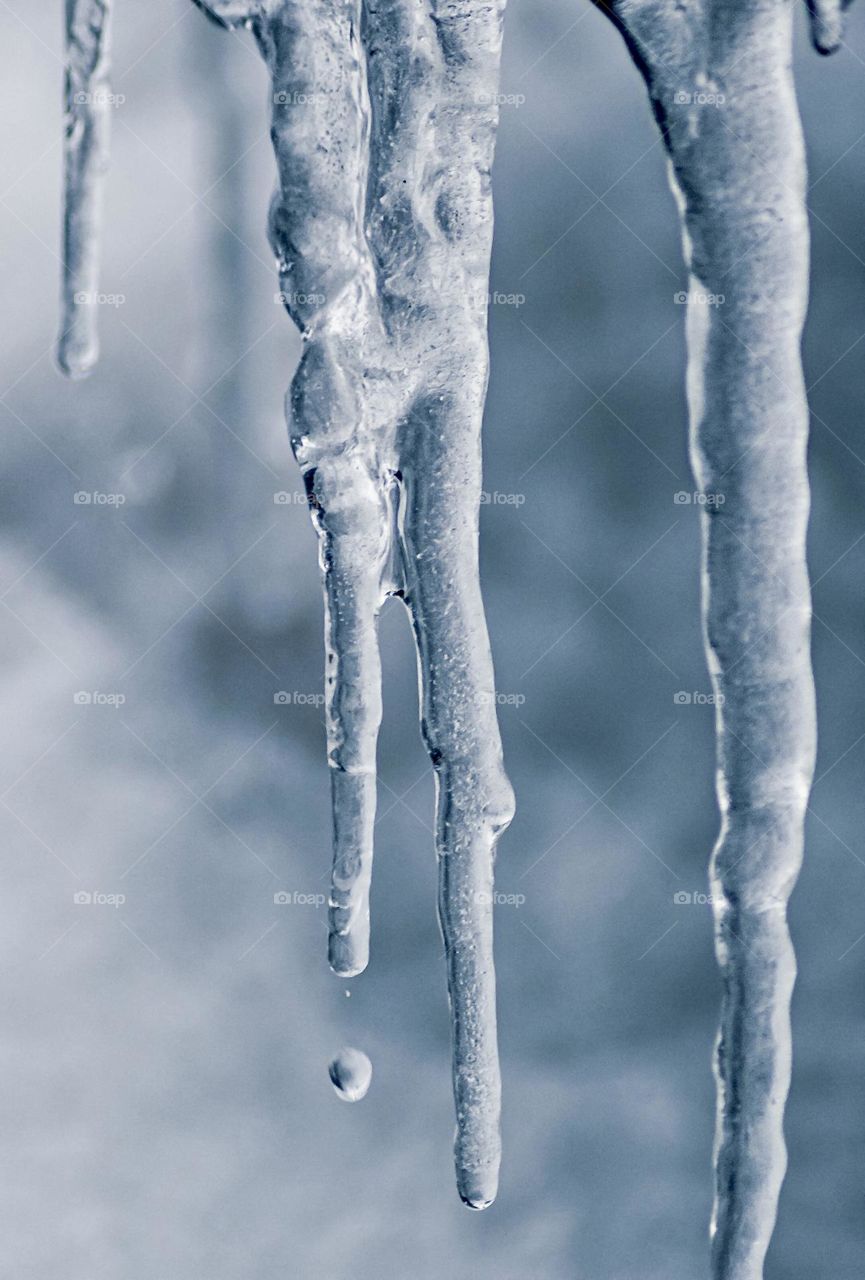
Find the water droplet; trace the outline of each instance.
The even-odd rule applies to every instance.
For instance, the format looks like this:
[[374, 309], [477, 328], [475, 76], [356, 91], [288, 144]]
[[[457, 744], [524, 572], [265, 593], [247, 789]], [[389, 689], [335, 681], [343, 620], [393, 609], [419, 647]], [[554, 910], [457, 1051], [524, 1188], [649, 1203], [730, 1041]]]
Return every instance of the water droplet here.
[[370, 1086], [372, 1075], [372, 1065], [368, 1056], [362, 1051], [346, 1046], [329, 1064], [329, 1073], [331, 1081], [338, 1096], [347, 1101], [353, 1102], [361, 1100], [366, 1094]]

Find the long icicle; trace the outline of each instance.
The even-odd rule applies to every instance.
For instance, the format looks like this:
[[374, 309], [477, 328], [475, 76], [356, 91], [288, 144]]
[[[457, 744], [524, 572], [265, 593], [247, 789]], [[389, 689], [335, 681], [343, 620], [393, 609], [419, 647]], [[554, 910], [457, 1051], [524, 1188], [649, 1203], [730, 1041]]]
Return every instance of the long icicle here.
[[513, 796], [502, 766], [493, 672], [478, 575], [478, 516], [481, 487], [480, 434], [488, 372], [487, 300], [492, 228], [491, 166], [498, 118], [497, 95], [504, 4], [470, 0], [458, 4], [435, 0], [370, 0], [365, 9], [374, 126], [367, 223], [379, 279], [380, 303], [390, 337], [401, 356], [402, 411], [396, 448], [401, 477], [405, 597], [412, 616], [420, 660], [424, 738], [436, 771], [440, 920], [446, 948], [453, 1027], [453, 1072], [457, 1113], [456, 1162], [459, 1193], [470, 1207], [485, 1208], [496, 1196], [500, 1155], [500, 1082], [497, 1049], [492, 925], [493, 863], [496, 840], [513, 815]]
[[109, 78], [109, 43], [111, 0], [66, 0], [65, 15], [66, 59], [65, 86], [65, 149], [62, 305], [57, 357], [60, 368], [68, 377], [81, 378], [89, 373], [98, 359], [97, 320], [103, 178], [108, 162], [111, 102]]
[[503, 3], [384, 0], [278, 0], [245, 6], [229, 2], [202, 5], [223, 25], [251, 25], [271, 73], [278, 182], [269, 222], [286, 307], [304, 337], [302, 358], [287, 400], [292, 446], [303, 470], [319, 537], [325, 582], [328, 744], [334, 809], [334, 862], [330, 915], [330, 962], [337, 974], [356, 974], [367, 965], [377, 733], [382, 709], [376, 616], [387, 594], [402, 594], [412, 615], [421, 666], [424, 739], [436, 772], [438, 800], [439, 913], [447, 951], [457, 1128], [455, 1159], [459, 1194], [470, 1207], [484, 1208], [495, 1198], [500, 1160], [500, 1094], [492, 939], [494, 842], [513, 816], [513, 797], [501, 763], [492, 666], [478, 579], [477, 541], [480, 494], [480, 432], [487, 377], [486, 303], [492, 228], [490, 169], [494, 142]]
[[[787, 902], [802, 863], [804, 823], [816, 749], [814, 694], [810, 660], [810, 596], [805, 551], [809, 496], [806, 458], [808, 415], [799, 340], [807, 304], [808, 241], [805, 158], [791, 69], [792, 9], [787, 0], [708, 0], [672, 6], [660, 0], [623, 0], [610, 10], [647, 82], [653, 107], [669, 151], [672, 186], [680, 205], [690, 289], [687, 323], [691, 454], [697, 480], [705, 494], [725, 497], [702, 507], [704, 624], [708, 664], [717, 696], [718, 794], [723, 825], [710, 862], [718, 957], [724, 991], [715, 1063], [718, 1095], [711, 1257], [714, 1280], [761, 1280], [786, 1165], [782, 1118], [791, 1072], [790, 1002], [796, 963], [786, 919]], [[812, 35], [821, 52], [831, 51], [841, 34], [838, 0], [814, 0]]]

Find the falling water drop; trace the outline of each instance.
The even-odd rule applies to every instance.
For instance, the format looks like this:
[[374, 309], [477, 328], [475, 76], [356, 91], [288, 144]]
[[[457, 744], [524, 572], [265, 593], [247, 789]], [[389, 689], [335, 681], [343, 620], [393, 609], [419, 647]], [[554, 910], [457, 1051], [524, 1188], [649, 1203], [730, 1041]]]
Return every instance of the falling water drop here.
[[328, 1068], [331, 1081], [338, 1096], [347, 1102], [355, 1102], [364, 1098], [369, 1089], [372, 1077], [372, 1065], [370, 1059], [363, 1051], [350, 1047], [344, 1047], [330, 1063]]

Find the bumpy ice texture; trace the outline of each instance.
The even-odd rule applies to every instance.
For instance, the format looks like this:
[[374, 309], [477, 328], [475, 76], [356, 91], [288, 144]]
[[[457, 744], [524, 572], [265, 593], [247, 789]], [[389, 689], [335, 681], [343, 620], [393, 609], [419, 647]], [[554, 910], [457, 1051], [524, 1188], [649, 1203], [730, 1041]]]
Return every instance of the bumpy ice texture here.
[[330, 963], [339, 975], [357, 975], [368, 962], [369, 902], [376, 792], [375, 753], [382, 706], [376, 617], [387, 595], [400, 595], [410, 611], [419, 655], [423, 736], [436, 773], [440, 919], [446, 948], [453, 1031], [453, 1071], [457, 1118], [455, 1157], [459, 1194], [470, 1207], [485, 1208], [496, 1195], [500, 1154], [500, 1080], [497, 1050], [491, 907], [495, 842], [512, 817], [514, 799], [502, 765], [492, 667], [478, 576], [478, 515], [481, 483], [480, 432], [488, 372], [486, 317], [492, 226], [490, 173], [495, 135], [503, 0], [270, 0], [247, 4], [200, 2], [225, 26], [250, 25], [271, 73], [273, 102], [272, 130], [278, 177], [269, 227], [286, 308], [303, 335], [303, 354], [286, 403], [293, 449], [304, 475], [320, 543], [326, 602], [326, 696], [334, 823], [334, 855], [330, 913]]
[[109, 28], [111, 0], [66, 0], [65, 126], [62, 308], [57, 357], [61, 370], [74, 379], [88, 374], [98, 358], [97, 305], [103, 177], [108, 163], [110, 111], [109, 56]]
[[[808, 252], [804, 153], [791, 70], [791, 5], [784, 0], [617, 0], [607, 12], [620, 29], [642, 73], [669, 152], [672, 185], [680, 206], [691, 290], [687, 317], [689, 406], [692, 462], [703, 493], [725, 498], [703, 506], [703, 597], [707, 656], [717, 698], [718, 795], [723, 824], [710, 864], [723, 1001], [716, 1055], [718, 1110], [715, 1151], [716, 1189], [712, 1226], [712, 1273], [716, 1280], [761, 1280], [786, 1164], [782, 1123], [791, 1070], [790, 1000], [796, 967], [785, 911], [803, 856], [803, 827], [815, 757], [815, 710], [810, 658], [810, 595], [805, 554], [809, 493], [806, 460], [808, 413], [800, 359], [800, 337], [807, 304]], [[836, 0], [813, 0], [812, 37], [820, 52], [831, 52], [841, 40], [841, 7]]]

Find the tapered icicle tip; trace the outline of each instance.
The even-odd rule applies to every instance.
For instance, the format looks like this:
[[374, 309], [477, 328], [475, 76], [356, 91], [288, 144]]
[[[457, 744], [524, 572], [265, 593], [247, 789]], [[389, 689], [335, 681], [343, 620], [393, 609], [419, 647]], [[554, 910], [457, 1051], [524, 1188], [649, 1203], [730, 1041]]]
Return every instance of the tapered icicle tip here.
[[376, 791], [375, 773], [368, 771], [353, 773], [334, 768], [331, 773], [334, 841], [334, 852], [329, 907], [329, 932], [328, 955], [330, 967], [338, 977], [353, 977], [364, 971], [368, 965], [370, 932], [369, 901], [372, 865]]
[[339, 977], [356, 977], [367, 968], [369, 959], [368, 928], [365, 937], [358, 937], [356, 932], [340, 933], [330, 929], [328, 945], [328, 959], [331, 970]]
[[498, 1188], [498, 1175], [494, 1172], [484, 1177], [465, 1178], [458, 1185], [458, 1190], [462, 1203], [471, 1210], [482, 1211], [488, 1208], [494, 1203]]
[[839, 49], [843, 41], [845, 19], [844, 14], [848, 5], [840, 0], [808, 0], [808, 9], [810, 14], [812, 43], [817, 51], [826, 57]]
[[79, 381], [87, 377], [98, 363], [99, 353], [99, 344], [94, 325], [89, 316], [77, 316], [73, 311], [71, 327], [63, 332], [58, 340], [56, 355], [57, 364], [61, 372], [68, 378], [74, 381]]

